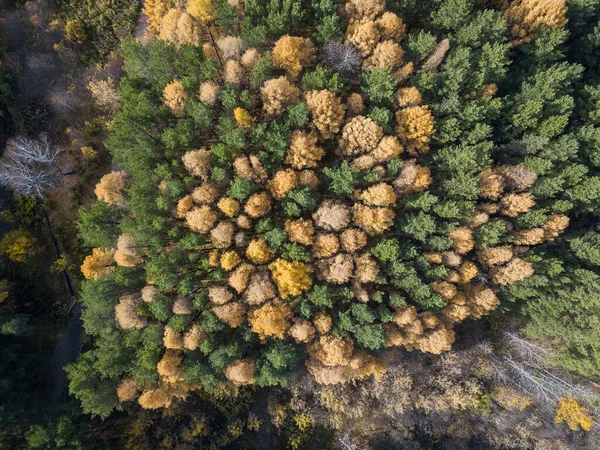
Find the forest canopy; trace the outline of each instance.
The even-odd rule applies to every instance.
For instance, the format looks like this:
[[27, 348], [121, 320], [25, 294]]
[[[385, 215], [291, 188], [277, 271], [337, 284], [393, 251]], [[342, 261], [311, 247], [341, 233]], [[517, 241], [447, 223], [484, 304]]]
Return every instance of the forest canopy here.
[[597, 216], [600, 204], [600, 92], [597, 61], [598, 27], [586, 23], [587, 2], [518, 0], [511, 2], [460, 0], [396, 1], [368, 0], [187, 1], [147, 0], [148, 34], [143, 40], [125, 39], [120, 49], [126, 75], [120, 80], [119, 103], [106, 144], [117, 167], [96, 185], [97, 202], [81, 210], [77, 229], [90, 250], [81, 267], [84, 327], [95, 344], [68, 368], [71, 390], [86, 411], [104, 417], [124, 402], [136, 401], [145, 409], [163, 408], [197, 390], [213, 391], [223, 385], [283, 386], [303, 366], [321, 386], [385, 376], [392, 346], [436, 355], [450, 350], [456, 337], [455, 324], [493, 314], [518, 316], [527, 337], [562, 340], [555, 365], [584, 376], [600, 376], [596, 318], [600, 291]]

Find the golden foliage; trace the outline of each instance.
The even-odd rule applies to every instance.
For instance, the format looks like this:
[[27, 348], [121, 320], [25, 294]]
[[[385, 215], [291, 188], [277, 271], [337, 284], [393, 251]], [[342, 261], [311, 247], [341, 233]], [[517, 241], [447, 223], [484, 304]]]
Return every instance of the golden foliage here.
[[304, 245], [312, 245], [314, 232], [315, 232], [312, 221], [309, 219], [300, 219], [296, 220], [286, 220], [284, 226], [289, 238], [292, 242], [297, 242]]
[[354, 341], [349, 337], [344, 338], [328, 334], [320, 337], [319, 340], [312, 344], [308, 349], [309, 355], [313, 357], [326, 366], [346, 366], [350, 364], [354, 348]]
[[177, 117], [183, 117], [185, 113], [185, 103], [188, 98], [188, 95], [185, 90], [180, 80], [176, 80], [166, 85], [163, 94], [163, 100], [165, 104], [173, 113]]
[[289, 82], [286, 77], [283, 76], [276, 79], [273, 79], [266, 81], [261, 89], [261, 98], [263, 102], [263, 108], [266, 114], [270, 116], [281, 114], [287, 107], [297, 103], [300, 97], [300, 90]]
[[385, 10], [385, 2], [382, 0], [349, 0], [344, 4], [344, 9], [347, 15], [351, 18], [360, 20], [365, 19], [373, 20]]
[[246, 257], [256, 264], [266, 264], [273, 258], [274, 254], [272, 250], [264, 239], [260, 238], [256, 238], [251, 241], [248, 246], [246, 250]]
[[363, 56], [366, 57], [371, 53], [379, 41], [380, 39], [380, 34], [378, 28], [373, 20], [364, 20], [360, 21], [356, 20], [351, 20], [348, 26], [345, 39], [359, 49]]
[[568, 19], [566, 18], [567, 8], [567, 4], [566, 0], [517, 0], [510, 3], [504, 12], [504, 17], [510, 25], [510, 33], [512, 38], [511, 45], [519, 45], [530, 42], [533, 38], [538, 29], [544, 26], [551, 28], [560, 28], [566, 26]]
[[571, 430], [576, 431], [580, 429], [588, 432], [594, 424], [594, 420], [588, 408], [581, 405], [574, 399], [570, 398], [561, 398], [559, 401], [559, 406], [556, 410], [556, 415], [554, 419], [556, 423], [566, 423]]
[[403, 144], [411, 154], [423, 153], [428, 151], [430, 139], [434, 132], [434, 118], [430, 111], [429, 106], [414, 106], [399, 110], [396, 113], [397, 126], [396, 131]]
[[65, 35], [68, 40], [76, 43], [80, 44], [84, 43], [87, 39], [87, 35], [85, 31], [84, 25], [80, 21], [73, 19], [66, 21], [65, 28]]
[[291, 262], [279, 259], [269, 265], [273, 278], [277, 285], [281, 299], [290, 296], [299, 295], [310, 288], [312, 284], [312, 274], [313, 270], [311, 266], [297, 261]]
[[182, 161], [185, 168], [191, 175], [203, 178], [208, 176], [211, 166], [211, 158], [210, 151], [203, 149], [198, 150], [187, 151], [182, 157]]
[[148, 16], [148, 29], [151, 33], [156, 34], [160, 32], [160, 26], [162, 19], [166, 14], [171, 4], [171, 0], [144, 0], [142, 12]]
[[392, 40], [399, 42], [403, 39], [406, 33], [406, 27], [401, 18], [392, 12], [386, 11], [375, 21], [382, 40]]
[[364, 247], [367, 243], [367, 237], [366, 233], [361, 230], [354, 228], [349, 228], [351, 229], [344, 230], [341, 235], [341, 245], [344, 250], [349, 252], [353, 252], [359, 249]]
[[219, 90], [219, 86], [212, 81], [206, 81], [202, 83], [201, 82], [198, 93], [198, 98], [201, 102], [209, 105], [213, 105], [217, 102]]
[[110, 249], [104, 249], [94, 248], [91, 255], [89, 255], [85, 258], [81, 267], [81, 272], [86, 279], [92, 279], [97, 280], [115, 270], [112, 266], [114, 254], [114, 250]]
[[231, 362], [225, 369], [225, 375], [234, 385], [239, 386], [251, 384], [254, 382], [255, 365], [256, 365], [254, 360], [246, 359], [239, 359]]
[[276, 200], [281, 200], [285, 198], [289, 192], [296, 187], [298, 182], [298, 178], [297, 174], [294, 170], [290, 169], [280, 170], [276, 172], [273, 178], [269, 183], [269, 188], [272, 195]]
[[308, 38], [294, 37], [287, 35], [283, 35], [275, 44], [272, 53], [273, 64], [277, 67], [284, 69], [291, 78], [295, 79], [299, 76], [303, 69], [311, 63], [315, 49], [313, 44]]
[[141, 329], [147, 326], [147, 322], [139, 316], [137, 310], [142, 302], [141, 298], [136, 295], [125, 295], [120, 297], [119, 303], [115, 307], [115, 318], [119, 326], [124, 329]]
[[37, 241], [29, 232], [22, 229], [17, 229], [5, 234], [0, 241], [0, 254], [6, 254], [12, 262], [24, 262], [29, 257], [33, 256], [36, 251], [34, 246]]
[[220, 260], [220, 264], [223, 269], [227, 271], [231, 270], [241, 262], [240, 256], [234, 251], [227, 251], [222, 254]]
[[460, 275], [460, 283], [465, 284], [469, 283], [478, 273], [478, 268], [472, 261], [466, 261], [459, 267], [458, 271]]
[[339, 132], [340, 126], [344, 118], [346, 107], [335, 94], [327, 90], [320, 90], [318, 91], [310, 91], [305, 94], [305, 98], [307, 109], [312, 115], [312, 122], [324, 139], [329, 139]]
[[396, 202], [397, 198], [391, 185], [384, 183], [380, 183], [371, 186], [359, 194], [359, 199], [368, 205], [373, 206], [393, 206]]
[[202, 234], [208, 233], [213, 226], [217, 219], [216, 215], [212, 209], [208, 206], [204, 205], [204, 206], [197, 207], [188, 212], [185, 217], [187, 226], [192, 230]]
[[397, 99], [398, 103], [401, 108], [417, 106], [421, 104], [422, 100], [421, 92], [415, 87], [406, 87], [404, 88], [400, 88], [397, 93]]
[[232, 302], [227, 304], [213, 307], [212, 310], [215, 315], [221, 320], [231, 327], [236, 328], [240, 326], [245, 322], [246, 318], [246, 307], [244, 304], [237, 302]]
[[95, 187], [95, 193], [98, 199], [109, 204], [118, 204], [122, 202], [124, 198], [121, 191], [125, 184], [126, 173], [122, 171], [115, 171], [103, 176]]
[[338, 252], [340, 246], [338, 237], [334, 234], [317, 233], [312, 249], [313, 255], [317, 258], [321, 258], [328, 257]]
[[460, 227], [455, 230], [448, 235], [452, 241], [452, 245], [455, 250], [460, 254], [465, 254], [474, 248], [474, 243], [471, 230], [465, 227]]
[[357, 203], [353, 207], [353, 222], [367, 233], [372, 236], [381, 234], [392, 226], [395, 215], [391, 209], [385, 208], [368, 207]]
[[229, 277], [228, 283], [232, 287], [239, 293], [242, 293], [246, 288], [249, 279], [254, 269], [253, 265], [245, 263], [242, 263], [233, 271]]
[[358, 116], [353, 118], [343, 127], [341, 136], [339, 142], [339, 151], [342, 156], [353, 156], [362, 153], [369, 152], [375, 149], [383, 136], [383, 129], [371, 119], [363, 116]]
[[534, 404], [531, 398], [526, 396], [521, 395], [518, 391], [512, 388], [503, 386], [495, 386], [493, 392], [494, 400], [504, 408], [510, 411], [522, 411]]
[[506, 215], [510, 217], [515, 217], [523, 213], [528, 212], [536, 204], [534, 198], [532, 194], [528, 193], [518, 194], [512, 193], [503, 197], [500, 203], [501, 207], [501, 212]]
[[127, 234], [121, 234], [118, 239], [116, 250], [114, 254], [114, 259], [117, 265], [125, 267], [135, 267], [143, 262], [143, 257], [139, 255], [139, 252], [136, 247], [131, 236]]
[[228, 217], [234, 217], [238, 211], [240, 207], [240, 203], [236, 200], [232, 198], [228, 197], [221, 197], [217, 205], [220, 211], [224, 213]]
[[515, 257], [504, 266], [497, 266], [490, 270], [490, 275], [492, 276], [492, 280], [495, 284], [504, 285], [511, 284], [515, 282], [520, 281], [533, 275], [534, 271], [532, 264], [519, 258]]
[[325, 153], [322, 148], [316, 145], [317, 141], [317, 137], [313, 134], [302, 131], [296, 131], [291, 135], [290, 145], [287, 152], [286, 157], [284, 162], [297, 169], [316, 168], [319, 162]]
[[201, 37], [201, 31], [198, 23], [191, 15], [176, 8], [172, 8], [166, 13], [161, 22], [158, 39], [166, 41], [171, 43], [178, 47], [182, 45], [198, 45]]
[[141, 388], [135, 381], [130, 378], [124, 378], [119, 385], [117, 389], [117, 394], [120, 402], [130, 401], [135, 399], [141, 390]]
[[288, 304], [278, 303], [267, 303], [249, 314], [249, 321], [253, 332], [259, 335], [260, 339], [274, 338], [279, 339], [283, 339], [287, 331], [290, 327], [290, 320], [293, 315], [291, 308]]
[[202, 24], [206, 24], [216, 19], [217, 15], [217, 11], [213, 5], [211, 0], [189, 0], [187, 7], [187, 13], [197, 20]]
[[157, 373], [166, 381], [170, 383], [183, 382], [183, 367], [182, 365], [184, 357], [183, 353], [179, 351], [171, 349], [167, 349], [160, 360], [157, 365]]
[[245, 130], [250, 130], [252, 127], [253, 119], [251, 115], [244, 109], [240, 107], [236, 107], [234, 110], [234, 116], [237, 126]]
[[259, 192], [261, 193], [256, 193], [250, 196], [245, 205], [244, 210], [250, 217], [255, 218], [259, 218], [264, 216], [268, 214], [271, 210], [271, 202], [266, 192]]
[[313, 324], [317, 330], [319, 334], [325, 334], [329, 332], [332, 326], [332, 319], [329, 315], [322, 311], [318, 311], [320, 312], [315, 313], [313, 317]]
[[371, 70], [379, 68], [388, 68], [395, 69], [401, 66], [404, 53], [399, 44], [391, 40], [387, 40], [377, 44], [370, 57], [364, 60], [363, 65], [363, 70]]
[[178, 201], [176, 208], [176, 216], [179, 218], [183, 218], [187, 212], [191, 210], [194, 205], [192, 196], [190, 195], [186, 195]]

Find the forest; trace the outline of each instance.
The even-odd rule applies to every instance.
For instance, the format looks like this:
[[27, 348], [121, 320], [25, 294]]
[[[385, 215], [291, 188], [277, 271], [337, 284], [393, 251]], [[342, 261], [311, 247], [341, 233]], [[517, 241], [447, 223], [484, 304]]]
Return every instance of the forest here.
[[401, 449], [595, 450], [600, 441], [600, 0], [143, 0], [0, 0], [0, 397], [0, 449], [343, 449], [358, 450]]

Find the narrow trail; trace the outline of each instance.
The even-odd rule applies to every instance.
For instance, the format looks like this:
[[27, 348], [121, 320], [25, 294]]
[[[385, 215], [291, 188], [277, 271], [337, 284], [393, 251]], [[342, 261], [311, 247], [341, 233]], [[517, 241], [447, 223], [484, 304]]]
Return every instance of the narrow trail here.
[[[64, 368], [68, 364], [76, 360], [81, 350], [82, 346], [81, 342], [84, 334], [83, 324], [81, 318], [81, 306], [77, 301], [70, 312], [72, 316], [68, 325], [63, 331], [61, 336], [56, 345], [55, 350], [50, 363], [52, 386], [51, 401], [56, 404], [68, 389], [68, 382]], [[140, 10], [134, 31], [134, 37], [137, 39], [142, 39], [147, 29], [148, 23], [147, 24], [148, 16], [142, 13], [143, 1], [140, 1]], [[111, 170], [121, 170], [116, 164], [112, 163]], [[55, 239], [53, 238], [54, 243], [57, 251], [60, 256], [60, 250]], [[50, 233], [52, 234], [51, 226], [48, 220], [48, 225]], [[67, 281], [70, 286], [70, 281], [67, 273]]]

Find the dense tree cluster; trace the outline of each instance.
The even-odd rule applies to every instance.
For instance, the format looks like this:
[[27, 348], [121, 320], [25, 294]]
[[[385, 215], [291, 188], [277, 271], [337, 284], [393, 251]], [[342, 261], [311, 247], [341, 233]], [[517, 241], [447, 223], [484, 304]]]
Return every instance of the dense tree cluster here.
[[[598, 86], [581, 83], [584, 67], [565, 60], [567, 12], [564, 2], [515, 1], [500, 9], [477, 7], [473, 1], [430, 1], [422, 10], [408, 2], [359, 1], [231, 2], [200, 0], [177, 2], [155, 0], [144, 4], [154, 39], [143, 42], [125, 41], [121, 51], [127, 76], [120, 83], [121, 110], [116, 114], [107, 144], [120, 170], [106, 175], [95, 188], [99, 202], [83, 210], [79, 223], [83, 239], [94, 248], [82, 265], [86, 331], [96, 337], [96, 346], [71, 367], [71, 390], [82, 400], [85, 410], [105, 416], [122, 401], [137, 400], [145, 409], [166, 406], [201, 386], [210, 391], [223, 383], [269, 385], [284, 383], [302, 360], [318, 383], [329, 385], [386, 374], [386, 348], [396, 347], [436, 354], [449, 350], [455, 338], [454, 325], [468, 318], [481, 318], [497, 308], [501, 298], [521, 303], [526, 314], [553, 309], [525, 327], [532, 336], [551, 336], [548, 320], [564, 324], [572, 340], [561, 361], [568, 367], [570, 352], [590, 352], [598, 346], [592, 339], [577, 338], [585, 318], [572, 325], [550, 302], [573, 282], [578, 299], [560, 300], [566, 310], [575, 301], [593, 309], [591, 298], [597, 290], [596, 230], [583, 231], [600, 202], [598, 166]], [[553, 252], [564, 246], [581, 262], [574, 279]], [[592, 357], [578, 371], [597, 370], [598, 360]], [[565, 241], [567, 228], [583, 230]], [[529, 301], [539, 289], [546, 296]]]

